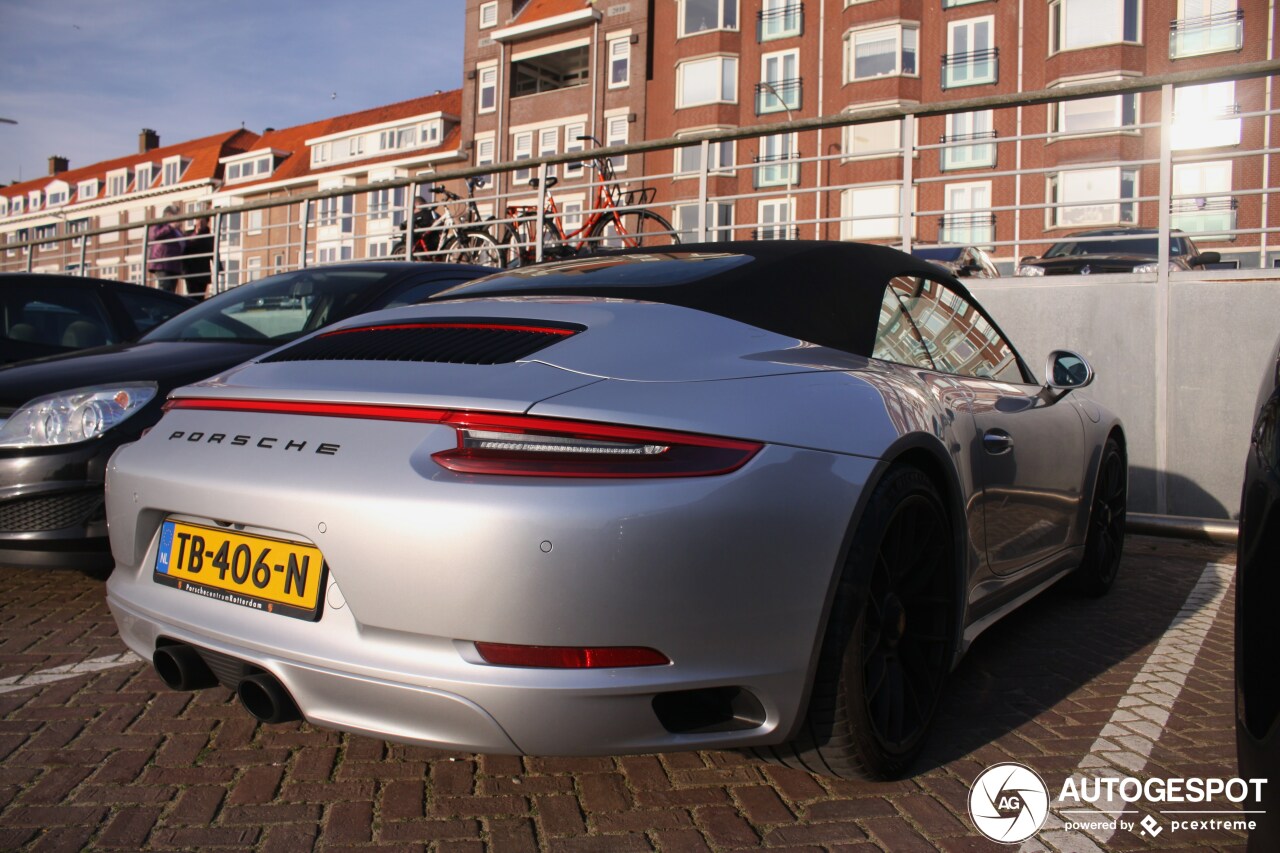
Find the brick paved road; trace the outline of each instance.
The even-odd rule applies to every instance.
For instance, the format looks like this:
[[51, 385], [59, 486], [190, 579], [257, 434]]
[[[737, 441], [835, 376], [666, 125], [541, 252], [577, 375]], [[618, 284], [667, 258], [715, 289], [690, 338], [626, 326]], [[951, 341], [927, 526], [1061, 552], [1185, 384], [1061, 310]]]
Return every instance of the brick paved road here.
[[[1042, 774], [1052, 793], [1080, 767], [1137, 762], [1133, 775], [1231, 777], [1235, 771], [1232, 721], [1230, 589], [1219, 583], [1220, 611], [1202, 624], [1198, 648], [1177, 637], [1160, 645], [1208, 564], [1233, 560], [1224, 548], [1133, 537], [1114, 593], [1096, 602], [1053, 590], [982, 636], [953, 677], [931, 744], [913, 779], [890, 784], [854, 784], [765, 765], [732, 751], [579, 759], [487, 757], [414, 748], [292, 724], [259, 726], [220, 687], [190, 695], [168, 691], [142, 662], [116, 662], [122, 651], [97, 583], [71, 573], [0, 571], [0, 850], [143, 849], [525, 851], [713, 851], [765, 848], [804, 851], [1011, 850], [977, 835], [966, 812], [970, 784], [985, 767], [1003, 761], [1021, 761]], [[1243, 849], [1243, 836], [1227, 832], [1163, 832], [1155, 838], [1122, 831], [1096, 845], [1080, 833], [1053, 832], [1051, 826], [1021, 849]], [[1172, 644], [1195, 658], [1190, 669], [1159, 654]]]

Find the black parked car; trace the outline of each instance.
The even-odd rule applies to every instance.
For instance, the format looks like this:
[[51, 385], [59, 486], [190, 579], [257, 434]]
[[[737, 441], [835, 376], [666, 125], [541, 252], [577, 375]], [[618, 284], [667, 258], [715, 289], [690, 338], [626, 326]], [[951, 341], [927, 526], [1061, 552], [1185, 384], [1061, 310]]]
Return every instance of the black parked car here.
[[8, 363], [64, 353], [85, 348], [132, 341], [196, 303], [188, 298], [146, 287], [114, 281], [65, 275], [30, 273], [2, 273], [0, 277], [0, 363]]
[[950, 245], [917, 245], [912, 247], [911, 254], [919, 258], [930, 260], [958, 277], [987, 278], [999, 278], [1000, 274], [992, 259], [984, 249], [974, 246]]
[[1252, 852], [1280, 850], [1280, 683], [1276, 678], [1276, 661], [1280, 659], [1280, 626], [1274, 616], [1274, 603], [1280, 599], [1280, 341], [1268, 364], [1259, 395], [1242, 493], [1236, 583], [1235, 663], [1238, 764], [1241, 777], [1269, 779], [1263, 788], [1261, 801], [1245, 804], [1247, 810], [1266, 812], [1255, 816], [1258, 825], [1250, 834], [1248, 849]]
[[[1148, 273], [1157, 271], [1160, 233], [1155, 229], [1117, 227], [1078, 232], [1055, 244], [1042, 256], [1022, 258], [1017, 270], [1018, 276], [1075, 275], [1114, 273]], [[1180, 231], [1170, 231], [1169, 260], [1171, 271], [1187, 270], [1220, 262], [1220, 255], [1217, 251], [1200, 252], [1190, 238]]]
[[274, 276], [221, 293], [156, 327], [137, 342], [104, 347], [0, 368], [0, 505], [0, 566], [69, 566], [96, 573], [109, 571], [111, 564], [103, 505], [104, 468], [116, 447], [135, 440], [159, 419], [163, 402], [171, 389], [215, 375], [315, 329], [366, 311], [417, 302], [451, 286], [491, 273], [491, 269], [470, 265], [376, 262], [314, 268]]

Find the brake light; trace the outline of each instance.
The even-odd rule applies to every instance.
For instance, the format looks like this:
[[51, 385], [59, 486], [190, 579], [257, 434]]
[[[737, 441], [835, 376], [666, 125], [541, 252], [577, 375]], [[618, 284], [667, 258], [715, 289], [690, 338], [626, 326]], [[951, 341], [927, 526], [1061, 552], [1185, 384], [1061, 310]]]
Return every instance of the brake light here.
[[644, 647], [571, 647], [533, 646], [480, 642], [476, 642], [475, 647], [485, 661], [494, 665], [519, 667], [563, 669], [614, 668], [667, 665], [671, 662], [665, 655], [653, 649]]
[[269, 401], [219, 398], [179, 398], [168, 401], [163, 408], [248, 412], [435, 423], [456, 429], [457, 446], [433, 454], [433, 459], [444, 468], [461, 473], [487, 475], [608, 478], [649, 478], [711, 476], [729, 473], [744, 466], [762, 447], [762, 443], [690, 433], [522, 415], [511, 415], [406, 406], [295, 401]]

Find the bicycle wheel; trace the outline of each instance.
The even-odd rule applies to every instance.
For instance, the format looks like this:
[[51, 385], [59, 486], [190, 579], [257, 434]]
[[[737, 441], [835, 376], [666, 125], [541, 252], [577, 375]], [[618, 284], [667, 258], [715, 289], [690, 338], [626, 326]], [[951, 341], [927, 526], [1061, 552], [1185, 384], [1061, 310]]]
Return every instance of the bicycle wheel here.
[[503, 266], [503, 251], [487, 232], [479, 231], [469, 231], [452, 237], [444, 247], [444, 260], [453, 263], [473, 264], [499, 268]]
[[680, 243], [679, 237], [669, 222], [660, 215], [648, 210], [631, 210], [622, 212], [611, 212], [598, 221], [592, 231], [588, 248], [592, 251], [607, 248], [625, 248], [672, 245]]

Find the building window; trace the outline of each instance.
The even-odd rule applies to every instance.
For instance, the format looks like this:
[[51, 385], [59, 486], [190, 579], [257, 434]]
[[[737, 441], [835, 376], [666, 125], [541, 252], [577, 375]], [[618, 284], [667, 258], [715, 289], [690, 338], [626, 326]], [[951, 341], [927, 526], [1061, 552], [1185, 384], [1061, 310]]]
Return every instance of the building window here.
[[313, 146], [312, 151], [312, 161], [313, 165], [320, 165], [329, 162], [331, 153], [331, 143], [325, 142]]
[[[733, 239], [733, 221], [734, 207], [731, 203], [717, 202], [707, 202], [705, 218], [706, 241], [724, 241]], [[677, 204], [674, 209], [675, 217], [674, 226], [682, 243], [697, 242], [699, 238], [698, 223], [698, 204]]]
[[25, 199], [22, 197], [16, 197], [11, 200], [11, 208], [10, 213], [15, 216], [24, 213]]
[[479, 67], [477, 73], [477, 112], [482, 113], [493, 112], [496, 108], [497, 66]]
[[165, 160], [162, 165], [162, 186], [173, 186], [180, 182], [185, 171], [191, 160], [178, 157]]
[[995, 215], [989, 210], [991, 203], [991, 182], [979, 182], [947, 185], [945, 189], [945, 213], [940, 224], [939, 235], [940, 242], [982, 246], [988, 245], [994, 241]]
[[797, 0], [764, 0], [762, 8], [757, 17], [757, 41], [762, 42], [801, 35], [803, 31], [803, 4]]
[[996, 144], [990, 141], [980, 144], [956, 144], [975, 142], [981, 140], [995, 140], [996, 134], [992, 128], [993, 114], [990, 109], [971, 113], [957, 113], [948, 115], [946, 121], [947, 132], [942, 141], [947, 147], [941, 148], [941, 169], [948, 170], [994, 167], [996, 161]]
[[1241, 109], [1236, 102], [1234, 81], [1222, 82], [1176, 88], [1174, 94], [1174, 112], [1172, 124], [1172, 146], [1174, 150], [1199, 149], [1238, 145], [1241, 140], [1241, 120], [1238, 116]]
[[799, 229], [794, 224], [793, 199], [784, 199], [759, 200], [758, 205], [757, 227], [754, 234], [755, 240], [780, 240], [797, 239]]
[[57, 229], [56, 224], [36, 226], [34, 233], [36, 239], [42, 241], [39, 246], [40, 251], [48, 251], [57, 248], [56, 239], [56, 233]]
[[99, 181], [96, 179], [85, 181], [80, 182], [77, 189], [77, 201], [86, 201], [96, 198], [99, 192]]
[[130, 182], [130, 175], [127, 169], [117, 172], [109, 173], [107, 179], [107, 193], [108, 197], [113, 197], [125, 195], [128, 191], [128, 187]]
[[[538, 133], [538, 157], [553, 156], [559, 152], [559, 127], [542, 128]], [[545, 173], [550, 177], [554, 177], [556, 170], [554, 166], [548, 165]]]
[[802, 89], [798, 70], [799, 50], [793, 50], [763, 55], [761, 59], [761, 82], [756, 88], [756, 99], [755, 110], [757, 115], [783, 111], [800, 109]]
[[494, 0], [494, 2], [488, 2], [480, 4], [479, 15], [479, 28], [484, 29], [496, 26], [498, 19], [498, 3]]
[[348, 196], [324, 198], [316, 202], [316, 222], [318, 226], [340, 226], [343, 233], [350, 233], [352, 229], [353, 198]]
[[69, 188], [63, 184], [62, 186], [50, 187], [47, 191], [46, 206], [50, 208], [67, 204], [69, 193]]
[[738, 0], [680, 0], [679, 16], [681, 37], [706, 31], [723, 29], [734, 30], [738, 29]]
[[355, 158], [363, 155], [365, 151], [365, 135], [357, 135], [346, 139], [345, 152], [345, 158]]
[[407, 125], [384, 130], [379, 133], [379, 151], [392, 151], [413, 148], [418, 144], [419, 136], [419, 131], [416, 125]]
[[1137, 116], [1138, 94], [1129, 94], [1065, 101], [1050, 105], [1050, 131], [1064, 135], [1070, 135], [1112, 132], [1135, 127], [1138, 122]]
[[[735, 142], [731, 140], [710, 141], [707, 146], [708, 154], [707, 172], [711, 173], [724, 172], [732, 172], [734, 164], [734, 150]], [[701, 142], [676, 149], [674, 169], [677, 176], [688, 176], [700, 174], [703, 168]]]
[[994, 17], [985, 17], [952, 22], [948, 26], [948, 53], [942, 58], [942, 88], [950, 88], [995, 83], [998, 79], [998, 50], [994, 46]]
[[1050, 53], [1125, 42], [1137, 43], [1139, 39], [1139, 18], [1141, 5], [1138, 0], [1051, 0], [1049, 7], [1049, 25]]
[[495, 138], [491, 135], [477, 136], [475, 140], [475, 166], [484, 166], [494, 163], [496, 158], [496, 147]]
[[730, 56], [717, 56], [682, 63], [677, 66], [677, 107], [681, 108], [713, 103], [737, 103], [737, 58]]
[[892, 120], [848, 125], [843, 128], [843, 155], [848, 158], [873, 158], [902, 156], [901, 145], [902, 120]]
[[[585, 123], [577, 122], [565, 125], [564, 129], [565, 145], [564, 149], [567, 154], [584, 150], [584, 140], [580, 138], [586, 135]], [[563, 167], [564, 178], [578, 178], [583, 175], [585, 166], [583, 160], [566, 162]]]
[[[626, 145], [629, 140], [629, 132], [630, 116], [627, 112], [616, 116], [606, 116], [606, 146]], [[625, 172], [627, 167], [627, 159], [625, 155], [613, 155], [610, 159], [614, 172]]]
[[135, 174], [135, 191], [139, 192], [150, 188], [153, 180], [153, 168], [151, 164], [142, 164], [137, 167]]
[[87, 217], [74, 220], [67, 221], [67, 233], [74, 235], [80, 235], [73, 238], [72, 245], [78, 247], [84, 244], [85, 239], [82, 235], [89, 231], [90, 221]]
[[391, 221], [392, 225], [398, 227], [404, 220], [404, 203], [405, 196], [403, 187], [375, 189], [370, 195], [368, 205], [369, 217], [370, 221]]
[[1053, 206], [1048, 210], [1048, 221], [1051, 227], [1076, 227], [1102, 225], [1137, 224], [1137, 203], [1125, 200], [1137, 198], [1138, 192], [1138, 169], [1102, 168], [1064, 171], [1051, 176], [1048, 181], [1048, 199]]
[[843, 191], [841, 198], [841, 238], [848, 240], [858, 240], [900, 237], [900, 210], [901, 188], [896, 185], [854, 188]]
[[917, 56], [918, 24], [898, 24], [851, 31], [845, 36], [845, 82], [873, 79], [878, 77], [900, 75], [913, 76], [917, 74]]
[[758, 188], [794, 185], [799, 182], [799, 165], [794, 161], [798, 155], [796, 151], [797, 134], [791, 133], [767, 136], [760, 139], [760, 153], [756, 158], [757, 165], [754, 171], [754, 186]]
[[1230, 195], [1232, 190], [1233, 168], [1232, 161], [1222, 161], [1174, 164], [1173, 171], [1172, 227], [1208, 239], [1233, 239], [1228, 233], [1236, 227], [1236, 199]]
[[1236, 0], [1178, 0], [1178, 18], [1170, 24], [1169, 58], [1176, 59], [1224, 51], [1240, 50], [1243, 45], [1243, 11], [1237, 8]]
[[630, 34], [608, 40], [609, 73], [608, 88], [620, 88], [629, 86], [630, 47]]
[[228, 184], [251, 179], [257, 176], [270, 174], [273, 163], [273, 156], [268, 156], [227, 164], [225, 176]]
[[[532, 159], [533, 131], [524, 131], [513, 135], [513, 160], [518, 161]], [[527, 184], [531, 177], [532, 171], [527, 168], [514, 170], [512, 177], [513, 182], [517, 184]]]
[[511, 97], [519, 97], [583, 85], [588, 82], [590, 68], [588, 44], [584, 44], [513, 61], [511, 67]]

